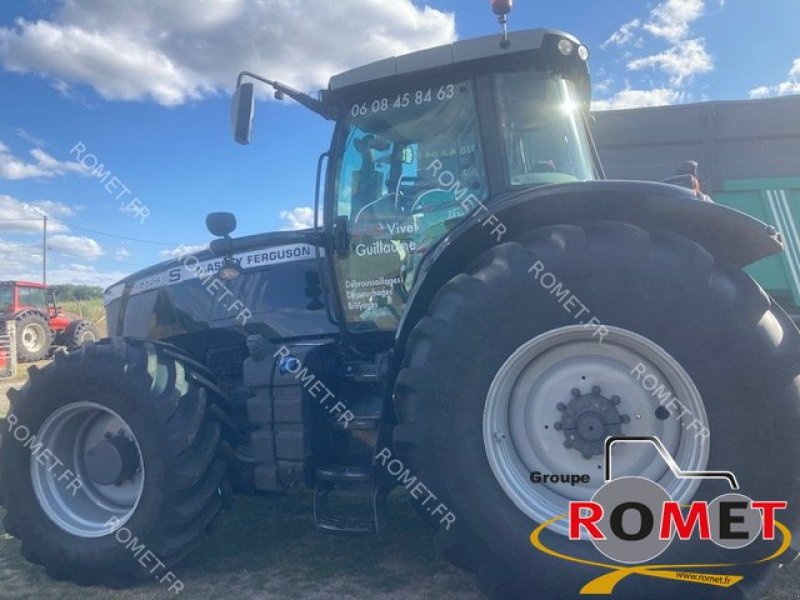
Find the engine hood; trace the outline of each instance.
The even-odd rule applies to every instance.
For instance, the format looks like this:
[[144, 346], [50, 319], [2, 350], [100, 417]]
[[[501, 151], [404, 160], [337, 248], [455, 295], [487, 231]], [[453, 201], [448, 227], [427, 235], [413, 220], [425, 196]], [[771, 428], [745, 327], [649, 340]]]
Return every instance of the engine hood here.
[[241, 268], [241, 275], [233, 281], [225, 281], [216, 276], [223, 263], [223, 258], [208, 250], [180, 256], [134, 273], [107, 288], [104, 295], [110, 335], [116, 335], [171, 341], [178, 344], [180, 339], [197, 333], [227, 330], [227, 340], [243, 340], [249, 333], [259, 333], [270, 339], [335, 331], [334, 326], [328, 321], [316, 261], [316, 247], [303, 243], [274, 243], [232, 254]]

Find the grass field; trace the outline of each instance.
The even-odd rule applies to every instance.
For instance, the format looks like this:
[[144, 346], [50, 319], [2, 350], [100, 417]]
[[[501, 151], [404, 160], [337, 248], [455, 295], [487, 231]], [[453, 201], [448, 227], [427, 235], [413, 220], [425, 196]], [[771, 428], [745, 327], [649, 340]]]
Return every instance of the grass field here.
[[94, 323], [100, 329], [101, 335], [105, 336], [107, 332], [104, 306], [102, 298], [85, 301], [63, 302], [58, 303], [65, 311], [77, 314]]
[[[180, 593], [183, 598], [290, 599], [326, 600], [333, 598], [390, 600], [413, 599], [448, 600], [476, 600], [481, 597], [475, 590], [472, 577], [438, 558], [434, 549], [432, 532], [415, 515], [405, 495], [397, 490], [389, 499], [389, 518], [387, 530], [383, 535], [363, 538], [332, 538], [316, 534], [313, 523], [313, 505], [311, 493], [298, 491], [287, 495], [238, 498], [234, 510], [223, 514], [216, 532], [173, 570], [186, 588]], [[174, 597], [167, 585], [149, 584], [122, 591], [99, 588], [85, 588], [48, 579], [41, 567], [26, 562], [19, 554], [19, 542], [0, 529], [0, 599], [71, 600], [142, 600]], [[800, 564], [795, 563], [781, 570], [765, 600], [795, 600], [800, 597]], [[5, 415], [8, 409], [5, 386], [0, 381], [0, 415]], [[687, 599], [693, 589], [687, 583]]]

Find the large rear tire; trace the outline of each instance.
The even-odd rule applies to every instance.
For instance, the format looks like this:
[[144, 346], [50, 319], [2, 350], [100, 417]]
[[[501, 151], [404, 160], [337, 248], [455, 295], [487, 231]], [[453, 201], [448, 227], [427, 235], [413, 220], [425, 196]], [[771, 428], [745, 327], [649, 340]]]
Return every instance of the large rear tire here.
[[16, 321], [17, 357], [20, 362], [35, 362], [43, 359], [49, 354], [53, 338], [47, 318], [37, 312], [27, 312], [18, 317]]
[[[546, 517], [566, 513], [571, 490], [552, 486], [546, 495], [520, 485], [515, 473], [496, 458], [492, 445], [511, 446], [524, 470], [533, 471], [544, 453], [552, 473], [571, 473], [577, 464], [592, 480], [582, 492], [588, 496], [603, 483], [600, 457], [586, 440], [566, 440], [564, 428], [555, 427], [565, 407], [581, 412], [581, 398], [598, 386], [598, 397], [621, 399], [601, 403], [604, 411], [617, 410], [632, 420], [622, 420], [621, 435], [672, 434], [675, 449], [698, 431], [688, 416], [655, 416], [660, 403], [634, 377], [624, 377], [630, 348], [642, 342], [641, 360], [659, 366], [674, 389], [682, 371], [700, 394], [695, 412], [706, 413], [710, 437], [705, 457], [686, 452], [706, 468], [736, 473], [743, 493], [754, 499], [789, 501], [789, 508], [778, 517], [796, 534], [798, 529], [800, 445], [790, 442], [797, 436], [800, 395], [795, 379], [800, 371], [800, 335], [791, 320], [737, 267], [718, 261], [692, 241], [668, 232], [650, 232], [622, 223], [599, 222], [578, 226], [553, 226], [534, 231], [525, 238], [491, 248], [440, 290], [427, 314], [411, 332], [395, 392], [399, 424], [395, 431], [395, 445], [411, 470], [445, 502], [457, 519], [453, 528], [440, 530], [438, 544], [450, 561], [477, 574], [479, 587], [492, 598], [577, 599], [581, 586], [605, 571], [554, 558], [532, 548], [529, 534]], [[614, 598], [669, 598], [688, 593], [693, 598], [758, 598], [775, 562], [737, 570], [747, 574], [745, 581], [720, 593], [712, 587], [632, 575], [617, 585]], [[708, 542], [674, 542], [657, 562], [671, 564], [742, 562], [770, 554], [759, 541], [739, 551], [724, 550]], [[547, 530], [541, 539], [547, 547], [568, 555], [609, 563], [590, 543], [569, 541], [562, 532]], [[687, 489], [682, 501], [710, 499], [729, 490], [719, 481], [705, 481], [696, 489]], [[620, 339], [608, 334], [603, 344], [586, 341], [600, 330], [600, 323], [587, 324], [593, 316], [610, 332], [628, 332]], [[507, 413], [492, 417], [498, 391], [505, 386]], [[672, 373], [654, 358], [658, 348], [678, 365]], [[632, 462], [624, 474], [635, 475], [654, 466]], [[571, 295], [588, 309], [577, 318], [579, 304], [564, 302]], [[525, 351], [538, 343], [542, 352], [525, 357]], [[554, 336], [562, 345], [543, 346], [541, 342]], [[502, 381], [514, 371], [518, 379]]]
[[225, 464], [218, 456], [221, 427], [211, 416], [210, 405], [222, 400], [207, 371], [166, 345], [116, 338], [85, 346], [71, 354], [57, 353], [55, 362], [41, 371], [34, 369], [21, 392], [10, 391], [11, 407], [4, 424], [2, 449], [3, 499], [6, 510], [4, 529], [22, 541], [22, 555], [29, 561], [43, 565], [50, 576], [83, 584], [126, 585], [140, 579], [162, 578], [208, 530], [222, 507]]

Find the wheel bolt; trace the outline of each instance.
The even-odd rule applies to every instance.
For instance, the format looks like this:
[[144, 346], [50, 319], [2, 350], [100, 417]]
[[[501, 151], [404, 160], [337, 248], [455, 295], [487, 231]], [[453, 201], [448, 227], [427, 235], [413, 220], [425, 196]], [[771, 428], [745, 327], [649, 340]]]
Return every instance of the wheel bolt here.
[[619, 404], [621, 400], [619, 396], [617, 395], [613, 395], [610, 399], [611, 403], [615, 405], [617, 405]]
[[592, 389], [592, 394], [596, 395], [600, 395], [602, 390], [601, 390], [600, 386], [593, 386]]
[[579, 397], [581, 394], [580, 390], [577, 388], [573, 388], [571, 391], [571, 395], [575, 397]]
[[566, 410], [566, 406], [563, 402], [559, 402], [556, 406], [557, 410], [562, 411]]

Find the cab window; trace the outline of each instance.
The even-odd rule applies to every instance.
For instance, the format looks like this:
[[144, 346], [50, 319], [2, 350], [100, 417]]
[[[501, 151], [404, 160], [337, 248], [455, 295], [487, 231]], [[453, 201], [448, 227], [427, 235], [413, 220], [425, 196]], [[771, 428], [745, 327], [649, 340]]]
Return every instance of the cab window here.
[[347, 217], [350, 243], [348, 257], [336, 259], [337, 276], [342, 300], [348, 320], [355, 329], [392, 329], [397, 326], [417, 266], [426, 252], [454, 226], [486, 200], [488, 189], [480, 142], [473, 90], [470, 81], [441, 83], [352, 101], [337, 169], [335, 215]]
[[580, 115], [581, 106], [573, 83], [538, 70], [528, 69], [514, 72], [502, 73], [495, 76], [496, 93], [502, 134], [504, 139], [510, 181], [512, 185], [531, 186], [594, 179], [594, 172], [589, 143]]
[[47, 303], [45, 295], [45, 290], [40, 288], [33, 288], [19, 287], [19, 301], [21, 305], [27, 306], [31, 306], [39, 308], [47, 308]]

